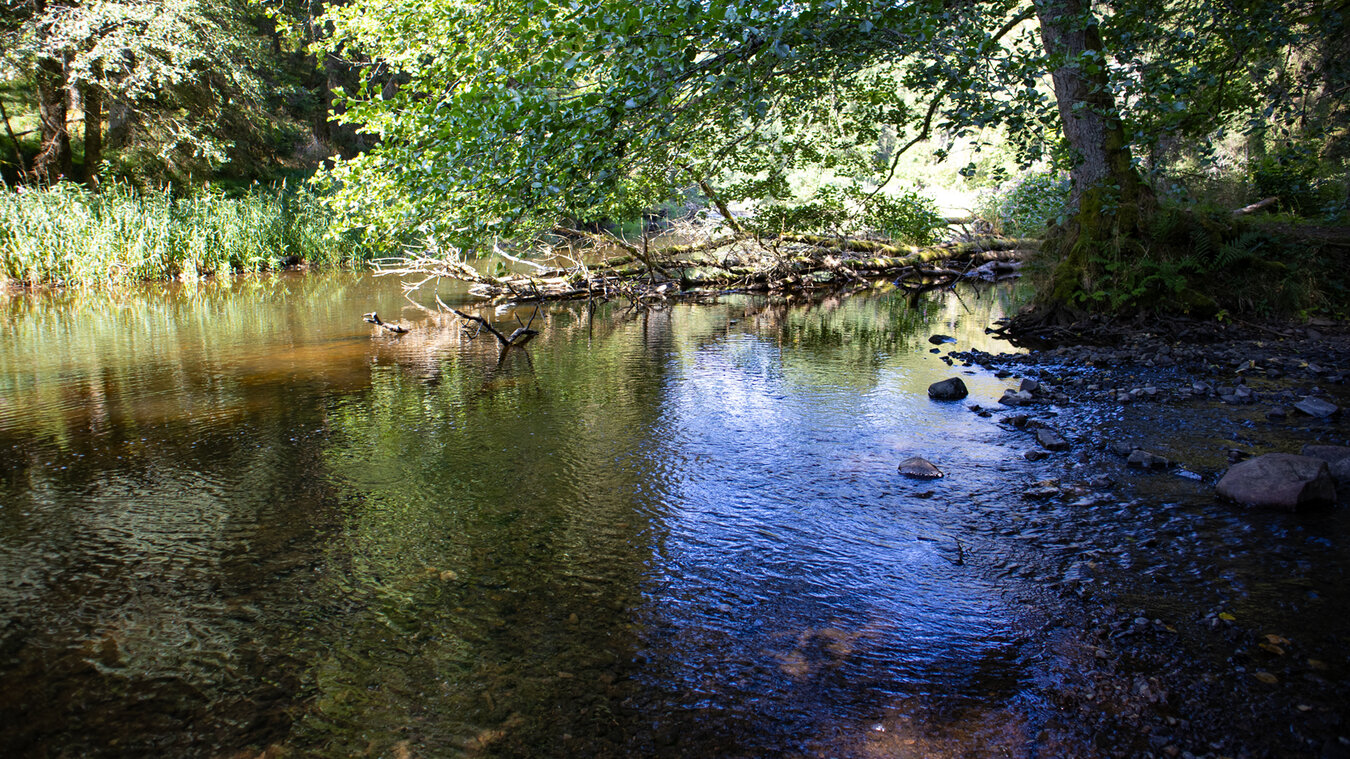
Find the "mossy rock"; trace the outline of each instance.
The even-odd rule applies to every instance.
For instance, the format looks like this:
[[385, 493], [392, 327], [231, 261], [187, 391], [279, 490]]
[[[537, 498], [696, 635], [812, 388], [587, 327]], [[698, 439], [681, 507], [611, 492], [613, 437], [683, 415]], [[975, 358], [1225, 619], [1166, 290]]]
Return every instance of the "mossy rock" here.
[[1208, 319], [1214, 317], [1220, 310], [1220, 305], [1214, 298], [1190, 287], [1186, 287], [1174, 296], [1174, 303], [1181, 312], [1201, 318]]

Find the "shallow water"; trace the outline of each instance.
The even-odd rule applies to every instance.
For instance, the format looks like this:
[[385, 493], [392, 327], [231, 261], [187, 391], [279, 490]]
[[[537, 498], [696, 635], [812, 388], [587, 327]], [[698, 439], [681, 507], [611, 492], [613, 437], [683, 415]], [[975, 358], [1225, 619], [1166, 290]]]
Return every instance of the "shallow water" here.
[[[1024, 654], [1036, 585], [1059, 577], [1098, 537], [1134, 529], [1128, 508], [1080, 521], [1025, 500], [1025, 437], [967, 411], [966, 403], [992, 404], [1013, 381], [942, 363], [926, 338], [937, 332], [958, 338], [939, 350], [1004, 349], [983, 328], [1011, 307], [1009, 290], [964, 291], [914, 301], [894, 293], [791, 305], [741, 297], [634, 313], [619, 305], [546, 307], [532, 322], [540, 337], [501, 360], [489, 338], [407, 306], [395, 281], [339, 274], [256, 279], [102, 296], [46, 293], [0, 304], [0, 739], [5, 755], [176, 756], [565, 756], [1002, 755], [1034, 744], [1038, 665]], [[902, 479], [895, 466], [913, 454], [930, 458], [951, 475], [935, 482]], [[965, 403], [933, 403], [927, 384], [961, 372], [972, 393]], [[374, 332], [359, 316], [370, 309], [414, 327], [402, 338]], [[1188, 511], [1151, 517], [1194, 537]], [[483, 313], [510, 329], [534, 311]]]

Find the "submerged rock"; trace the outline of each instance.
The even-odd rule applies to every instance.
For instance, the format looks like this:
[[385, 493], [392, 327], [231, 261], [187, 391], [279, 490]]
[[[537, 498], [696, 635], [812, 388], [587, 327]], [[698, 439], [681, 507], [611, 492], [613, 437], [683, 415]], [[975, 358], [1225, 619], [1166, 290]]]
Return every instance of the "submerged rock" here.
[[938, 400], [958, 400], [966, 398], [969, 393], [964, 382], [958, 376], [929, 385], [928, 394], [931, 399]]
[[1336, 413], [1339, 409], [1336, 405], [1322, 399], [1313, 397], [1308, 397], [1294, 404], [1294, 408], [1307, 415], [1322, 418], [1328, 417]]
[[938, 345], [958, 342], [951, 336], [939, 334], [934, 334], [927, 339], [931, 344]]
[[1057, 496], [1062, 494], [1062, 491], [1057, 480], [1046, 480], [1037, 483], [1023, 492], [1024, 497], [1030, 499], [1038, 500]]
[[1336, 500], [1335, 484], [1326, 462], [1319, 458], [1281, 453], [1272, 453], [1256, 457], [1232, 466], [1218, 483], [1217, 491], [1220, 496], [1248, 506], [1281, 508], [1293, 511], [1306, 506], [1330, 504]]
[[911, 457], [899, 463], [899, 472], [908, 477], [922, 479], [934, 479], [944, 477], [943, 473], [932, 463], [921, 457]]
[[1169, 461], [1164, 457], [1142, 449], [1134, 449], [1129, 455], [1127, 459], [1127, 466], [1134, 468], [1151, 469], [1166, 469], [1169, 465]]

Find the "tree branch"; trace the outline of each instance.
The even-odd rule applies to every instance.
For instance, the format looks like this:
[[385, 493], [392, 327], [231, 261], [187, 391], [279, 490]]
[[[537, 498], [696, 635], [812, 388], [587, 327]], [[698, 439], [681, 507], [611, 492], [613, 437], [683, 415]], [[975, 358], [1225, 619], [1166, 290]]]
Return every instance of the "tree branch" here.
[[[892, 159], [887, 176], [873, 191], [865, 197], [869, 200], [880, 192], [894, 177], [901, 156], [915, 145], [929, 138], [933, 120], [943, 100], [951, 93], [957, 82], [949, 81], [933, 98], [928, 107], [919, 133], [903, 146], [897, 149]], [[1012, 18], [996, 31], [981, 47], [997, 42], [1021, 23], [1031, 19], [1035, 14], [1035, 9], [1032, 5]], [[963, 74], [973, 67], [973, 63], [966, 66]]]

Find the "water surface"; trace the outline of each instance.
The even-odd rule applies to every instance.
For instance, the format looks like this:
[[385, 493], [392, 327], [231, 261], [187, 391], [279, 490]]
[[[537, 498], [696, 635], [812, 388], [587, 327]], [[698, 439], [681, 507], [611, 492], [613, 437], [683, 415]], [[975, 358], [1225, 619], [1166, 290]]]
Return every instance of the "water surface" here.
[[[929, 401], [927, 384], [957, 374], [971, 387], [970, 403], [992, 404], [1012, 381], [942, 362], [926, 338], [940, 332], [957, 338], [940, 349], [1003, 349], [983, 328], [1010, 308], [1008, 290], [963, 291], [914, 300], [895, 293], [794, 303], [742, 297], [635, 312], [624, 303], [547, 306], [533, 318], [540, 337], [501, 360], [491, 338], [410, 306], [393, 280], [339, 274], [247, 279], [105, 296], [53, 292], [0, 303], [0, 747], [11, 756], [573, 756], [1004, 755], [1035, 743], [1026, 720], [1038, 670], [1022, 653], [1027, 600], [1013, 582], [1058, 576], [1076, 556], [1025, 557], [1021, 538], [1044, 535], [1052, 516], [1023, 501], [1026, 440], [959, 404]], [[904, 480], [895, 467], [911, 455], [927, 456], [952, 476], [936, 481]], [[371, 309], [414, 328], [404, 337], [381, 334], [359, 319]], [[508, 329], [533, 316], [525, 309], [481, 312]], [[1059, 536], [1052, 549], [1091, 538]]]

